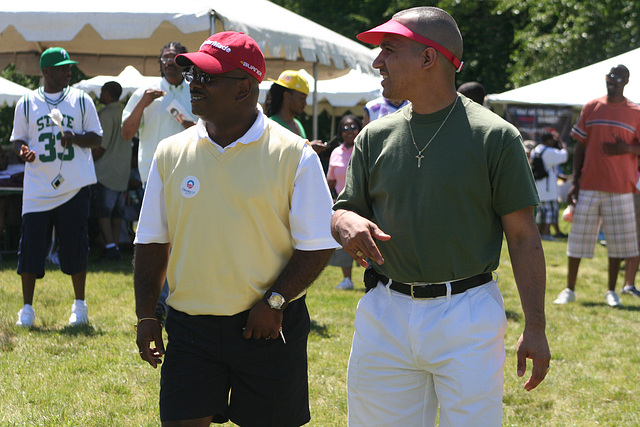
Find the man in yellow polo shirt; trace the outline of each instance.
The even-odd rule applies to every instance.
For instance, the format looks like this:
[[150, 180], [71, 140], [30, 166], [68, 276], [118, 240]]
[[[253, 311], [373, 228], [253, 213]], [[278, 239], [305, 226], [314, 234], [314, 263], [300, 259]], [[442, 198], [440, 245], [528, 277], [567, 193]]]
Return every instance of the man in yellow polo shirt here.
[[[176, 63], [184, 68], [185, 79], [190, 85], [192, 113], [200, 118], [195, 126], [162, 141], [154, 154], [137, 231], [134, 267], [138, 345], [141, 357], [155, 368], [163, 360], [159, 411], [163, 423], [202, 425], [230, 420], [239, 425], [296, 426], [309, 422], [306, 343], [310, 324], [304, 293], [323, 268], [337, 244], [330, 235], [331, 199], [319, 160], [307, 141], [267, 119], [258, 105], [259, 85], [265, 74], [265, 58], [253, 39], [243, 33], [221, 32], [209, 37], [197, 52], [177, 55]], [[166, 327], [169, 341], [165, 352], [160, 324], [154, 317], [154, 308], [166, 273], [170, 289]]]

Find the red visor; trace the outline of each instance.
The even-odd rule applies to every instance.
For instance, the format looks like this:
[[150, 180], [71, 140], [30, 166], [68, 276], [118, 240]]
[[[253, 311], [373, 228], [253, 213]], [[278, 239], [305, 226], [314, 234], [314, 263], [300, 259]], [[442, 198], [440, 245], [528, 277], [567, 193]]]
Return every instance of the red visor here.
[[361, 33], [357, 35], [357, 39], [363, 42], [371, 44], [379, 45], [384, 34], [395, 34], [403, 36], [433, 48], [447, 58], [456, 68], [456, 72], [460, 72], [465, 64], [443, 46], [414, 32], [399, 22], [394, 20], [390, 20], [385, 23], [372, 29]]

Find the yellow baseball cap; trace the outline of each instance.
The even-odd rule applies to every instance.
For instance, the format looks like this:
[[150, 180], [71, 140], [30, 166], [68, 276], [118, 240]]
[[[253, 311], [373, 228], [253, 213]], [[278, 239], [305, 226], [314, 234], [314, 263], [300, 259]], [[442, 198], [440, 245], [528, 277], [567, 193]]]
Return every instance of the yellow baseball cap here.
[[299, 71], [290, 70], [286, 70], [282, 72], [277, 80], [273, 81], [277, 84], [286, 88], [298, 91], [305, 95], [309, 95], [309, 85], [306, 79], [300, 75]]

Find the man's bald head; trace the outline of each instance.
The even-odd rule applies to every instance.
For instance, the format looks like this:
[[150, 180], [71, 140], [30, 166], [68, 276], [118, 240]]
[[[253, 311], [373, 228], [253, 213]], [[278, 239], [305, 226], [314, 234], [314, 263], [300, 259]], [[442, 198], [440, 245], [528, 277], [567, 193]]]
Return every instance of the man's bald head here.
[[461, 34], [457, 25], [453, 17], [443, 10], [435, 7], [417, 7], [401, 11], [393, 15], [392, 19], [399, 22], [415, 32], [426, 38], [434, 41], [446, 48], [454, 55], [458, 58], [461, 58], [463, 53], [463, 42]]

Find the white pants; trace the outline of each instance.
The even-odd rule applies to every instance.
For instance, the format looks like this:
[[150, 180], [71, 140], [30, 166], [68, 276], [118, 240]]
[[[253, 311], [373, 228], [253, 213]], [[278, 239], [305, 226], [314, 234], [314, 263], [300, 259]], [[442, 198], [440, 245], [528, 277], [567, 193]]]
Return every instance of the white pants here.
[[496, 282], [493, 281], [460, 294], [432, 299], [417, 299], [392, 291], [380, 283], [363, 297], [358, 305], [355, 321], [355, 330], [349, 363], [347, 383], [348, 389], [349, 425], [353, 427], [394, 426], [435, 426], [439, 405], [440, 409], [440, 426], [499, 427], [502, 421], [503, 371], [505, 361], [504, 336], [506, 329], [506, 319], [503, 300]]

